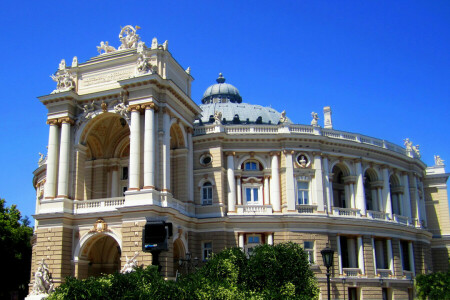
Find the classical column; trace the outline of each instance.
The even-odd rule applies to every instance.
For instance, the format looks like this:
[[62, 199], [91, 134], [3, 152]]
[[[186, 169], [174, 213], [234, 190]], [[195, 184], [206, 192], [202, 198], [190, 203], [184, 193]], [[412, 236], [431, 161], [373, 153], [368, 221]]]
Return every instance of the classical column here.
[[420, 205], [420, 207], [422, 219], [423, 220], [425, 224], [423, 225], [427, 226], [427, 217], [424, 194], [423, 182], [421, 180], [418, 185], [419, 185], [420, 193], [421, 191], [422, 196], [419, 201]]
[[343, 274], [342, 259], [341, 246], [341, 242], [339, 234], [337, 237], [337, 250], [338, 254], [339, 268], [339, 274]]
[[409, 259], [410, 271], [415, 275], [414, 255], [413, 250], [413, 244], [412, 242], [408, 242], [408, 253]]
[[225, 152], [225, 154], [227, 157], [227, 174], [228, 190], [227, 188], [228, 196], [228, 212], [234, 212], [236, 211], [235, 207], [236, 201], [236, 188], [235, 184], [234, 165], [234, 158], [235, 152]]
[[194, 201], [194, 172], [193, 161], [194, 157], [193, 150], [193, 142], [192, 138], [193, 132], [193, 128], [189, 127], [187, 130], [188, 151], [187, 166], [188, 164], [188, 200], [193, 201]]
[[48, 148], [46, 173], [46, 180], [44, 192], [44, 198], [54, 198], [56, 193], [57, 166], [58, 162], [58, 156], [59, 134], [59, 129], [57, 119], [47, 120], [47, 124], [49, 124], [49, 137]]
[[271, 181], [270, 196], [270, 202], [272, 206], [274, 212], [281, 212], [280, 188], [279, 169], [279, 162], [278, 158], [279, 152], [270, 152], [271, 157], [272, 155], [271, 166], [271, 178], [270, 183]]
[[354, 182], [350, 182], [348, 183], [349, 197], [350, 195], [351, 208], [357, 208], [356, 206], [355, 199]]
[[384, 211], [383, 200], [383, 191], [382, 187], [377, 187], [377, 191], [378, 209], [380, 211]]
[[383, 208], [389, 219], [392, 219], [392, 208], [390, 192], [389, 177], [389, 173], [388, 169], [385, 165], [382, 170], [383, 178]]
[[273, 233], [269, 233], [267, 236], [267, 241], [268, 245], [273, 245]]
[[314, 193], [313, 193], [316, 199], [317, 209], [317, 211], [325, 211], [325, 203], [323, 186], [324, 178], [323, 180], [322, 160], [320, 155], [315, 155], [314, 158], [315, 177], [314, 184], [315, 185], [314, 189], [315, 189]]
[[415, 175], [414, 182], [415, 180], [415, 200], [416, 198], [415, 205], [416, 217], [418, 224], [416, 225], [421, 226], [422, 215], [420, 207], [420, 203], [419, 188], [418, 179]]
[[409, 178], [407, 172], [403, 172], [403, 180], [404, 190], [403, 203], [403, 209], [404, 215], [408, 217], [410, 221], [412, 221], [411, 208], [411, 201], [409, 183]]
[[69, 178], [70, 158], [70, 150], [71, 126], [74, 122], [68, 116], [59, 120], [62, 122], [61, 129], [60, 151], [59, 158], [58, 186], [57, 197], [68, 197]]
[[155, 185], [155, 139], [154, 118], [156, 106], [153, 102], [145, 106], [144, 127], [144, 185], [143, 189], [154, 189]]
[[167, 108], [163, 108], [163, 130], [164, 134], [163, 139], [163, 191], [170, 192], [170, 178], [171, 180], [170, 173], [171, 169], [170, 164], [170, 117], [169, 112]]
[[332, 188], [330, 183], [329, 170], [329, 166], [328, 159], [327, 157], [323, 157], [322, 162], [323, 160], [324, 178], [326, 194], [326, 201], [325, 201], [327, 208], [328, 213], [331, 213], [332, 201], [333, 197], [332, 196]]
[[294, 151], [292, 150], [284, 150], [285, 157], [286, 161], [286, 189], [287, 207], [288, 211], [295, 211], [296, 202], [295, 187], [294, 179], [293, 160], [293, 155]]
[[237, 203], [238, 205], [242, 205], [242, 191], [241, 182], [241, 178], [240, 176], [236, 176], [236, 189], [237, 199]]
[[360, 268], [361, 272], [361, 274], [365, 274], [364, 257], [363, 241], [363, 237], [359, 236], [358, 238], [357, 236], [358, 250], [358, 267]]
[[394, 264], [393, 257], [392, 240], [390, 239], [388, 239], [386, 240], [387, 244], [387, 256], [389, 267], [390, 271], [391, 269], [391, 274], [394, 275]]
[[75, 170], [77, 170], [74, 180], [75, 180], [75, 191], [74, 199], [79, 200], [85, 200], [85, 188], [86, 190], [85, 181], [85, 171], [86, 151], [87, 147], [81, 144], [79, 144], [74, 147], [75, 153]]
[[244, 235], [243, 233], [239, 233], [238, 235], [238, 239], [239, 247], [242, 249], [244, 249]]
[[366, 215], [366, 205], [364, 187], [363, 182], [363, 178], [361, 162], [362, 161], [358, 160], [355, 162], [356, 172], [356, 208], [360, 209], [361, 215]]
[[140, 162], [141, 142], [140, 131], [141, 127], [140, 122], [140, 105], [129, 106], [131, 112], [130, 141], [130, 146], [129, 169], [129, 190], [140, 190]]
[[267, 176], [264, 176], [264, 203], [265, 205], [269, 205], [270, 204], [269, 197], [269, 176], [265, 175]]
[[113, 166], [112, 168], [111, 166], [111, 189], [110, 194], [112, 198], [114, 197], [118, 197], [118, 185], [119, 179], [118, 172], [118, 168], [117, 166]]

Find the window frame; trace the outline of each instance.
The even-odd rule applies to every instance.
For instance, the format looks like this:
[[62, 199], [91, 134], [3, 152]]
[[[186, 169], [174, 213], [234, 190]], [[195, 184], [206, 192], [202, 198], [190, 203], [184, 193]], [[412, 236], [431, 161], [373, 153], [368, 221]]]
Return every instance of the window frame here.
[[[213, 201], [213, 186], [212, 182], [208, 181], [207, 181], [203, 183], [200, 190], [201, 204], [203, 206], [205, 206], [212, 205]], [[205, 198], [205, 190], [206, 192], [208, 197]], [[210, 195], [207, 194], [210, 193]]]
[[[307, 253], [308, 257], [309, 264], [312, 265], [316, 264], [315, 251], [315, 242], [312, 240], [307, 240], [303, 241], [303, 248], [306, 253]], [[306, 243], [311, 243], [312, 245], [312, 247], [307, 248], [305, 244]]]
[[[311, 189], [311, 178], [307, 176], [297, 176], [296, 181], [296, 205], [311, 205], [312, 203], [311, 194], [312, 196]], [[307, 194], [307, 203], [300, 203], [299, 194], [300, 196], [300, 191], [302, 192], [303, 200], [302, 198], [303, 202], [304, 202], [304, 197], [305, 191]], [[308, 187], [307, 189], [300, 189], [299, 183], [307, 183]]]
[[[210, 240], [206, 241], [202, 241], [202, 261], [206, 261], [210, 259], [213, 253], [213, 242]], [[206, 247], [206, 244], [210, 244], [210, 247]]]

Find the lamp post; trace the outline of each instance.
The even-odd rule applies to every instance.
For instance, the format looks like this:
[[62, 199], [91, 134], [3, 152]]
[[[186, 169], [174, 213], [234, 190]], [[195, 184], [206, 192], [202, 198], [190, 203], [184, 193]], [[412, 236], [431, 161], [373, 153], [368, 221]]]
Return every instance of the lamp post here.
[[179, 259], [179, 265], [180, 269], [184, 264], [186, 274], [188, 274], [192, 268], [196, 268], [198, 266], [199, 260], [196, 256], [193, 260], [192, 257], [192, 256], [190, 252], [187, 252], [184, 259], [182, 258]]
[[328, 245], [328, 243], [327, 242], [326, 248], [321, 251], [322, 256], [324, 265], [327, 269], [327, 274], [326, 272], [327, 280], [328, 300], [330, 300], [331, 299], [330, 294], [330, 268], [332, 267], [333, 263], [334, 250], [331, 249]]

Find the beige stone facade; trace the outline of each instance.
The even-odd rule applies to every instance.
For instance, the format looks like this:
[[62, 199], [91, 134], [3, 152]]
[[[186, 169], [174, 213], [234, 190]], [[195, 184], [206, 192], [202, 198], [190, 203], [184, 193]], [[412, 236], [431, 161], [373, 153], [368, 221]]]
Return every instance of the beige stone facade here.
[[[37, 193], [32, 273], [44, 257], [58, 286], [68, 275], [83, 278], [121, 270], [127, 258], [139, 253], [137, 261], [144, 266], [152, 263], [151, 253], [143, 251], [142, 234], [147, 220], [163, 220], [173, 224], [173, 235], [169, 237], [168, 250], [160, 254], [163, 275], [172, 279], [181, 271], [178, 262], [188, 251], [202, 263], [208, 255], [229, 247], [240, 247], [247, 252], [260, 243], [274, 244], [292, 241], [303, 246], [310, 256], [311, 267], [317, 277], [322, 295], [326, 295], [326, 272], [320, 252], [328, 244], [335, 251], [331, 282], [333, 299], [382, 299], [384, 294], [391, 299], [411, 299], [414, 276], [418, 274], [447, 269], [450, 243], [450, 226], [446, 183], [448, 176], [441, 164], [428, 168], [413, 150], [360, 134], [333, 130], [331, 122], [325, 127], [293, 124], [279, 112], [246, 104], [220, 74], [217, 85], [209, 87], [200, 107], [190, 98], [192, 76], [178, 64], [167, 49], [167, 43], [160, 45], [154, 40], [150, 48], [139, 42], [133, 47], [105, 53], [71, 67], [61, 66], [56, 74], [70, 74], [73, 85], [67, 89], [59, 87], [53, 93], [39, 98], [48, 110], [49, 138], [48, 155], [33, 174]], [[142, 58], [151, 66], [142, 69]], [[216, 91], [226, 86], [228, 94]], [[211, 116], [206, 114], [215, 106]]]

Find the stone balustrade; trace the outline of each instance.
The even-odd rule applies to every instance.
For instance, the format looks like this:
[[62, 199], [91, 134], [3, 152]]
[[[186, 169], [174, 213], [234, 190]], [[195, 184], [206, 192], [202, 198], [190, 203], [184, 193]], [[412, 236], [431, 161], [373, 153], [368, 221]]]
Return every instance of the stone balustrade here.
[[98, 199], [79, 201], [74, 201], [74, 214], [90, 213], [97, 212], [111, 211], [116, 209], [119, 207], [123, 207], [125, 203], [125, 197], [117, 197], [113, 198], [108, 198]]
[[296, 208], [299, 213], [304, 214], [312, 214], [316, 212], [317, 210], [317, 205], [296, 205]]
[[252, 214], [250, 215], [257, 214], [261, 215], [266, 214], [271, 214], [272, 212], [272, 206], [270, 205], [236, 205], [236, 210], [238, 215], [245, 215]]
[[403, 147], [387, 141], [355, 133], [340, 131], [307, 125], [272, 125], [268, 124], [264, 125], [253, 124], [245, 125], [232, 125], [212, 124], [210, 125], [196, 126], [194, 129], [194, 136], [198, 136], [221, 132], [232, 135], [247, 134], [290, 134], [315, 135], [324, 136], [333, 139], [337, 139], [356, 142], [357, 143], [366, 144], [386, 149], [405, 155], [407, 155], [406, 151]]
[[377, 267], [376, 272], [376, 274], [381, 278], [388, 278], [392, 276], [392, 271], [389, 269], [378, 269]]
[[344, 276], [349, 277], [359, 277], [361, 274], [361, 269], [359, 268], [342, 268]]
[[356, 217], [361, 217], [360, 209], [351, 208], [347, 208], [333, 207], [333, 215], [339, 216]]

